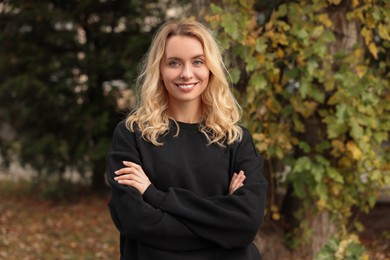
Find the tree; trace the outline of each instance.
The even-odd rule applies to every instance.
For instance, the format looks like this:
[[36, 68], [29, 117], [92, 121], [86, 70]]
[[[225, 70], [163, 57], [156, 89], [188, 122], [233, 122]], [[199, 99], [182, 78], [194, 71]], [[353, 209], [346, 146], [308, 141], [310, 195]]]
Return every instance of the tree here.
[[67, 1], [47, 0], [36, 2], [25, 0], [4, 1], [1, 5], [0, 22], [0, 68], [2, 76], [0, 80], [0, 112], [2, 124], [8, 124], [15, 133], [15, 138], [11, 140], [3, 139], [1, 143], [3, 158], [9, 158], [9, 154], [16, 152], [23, 165], [29, 165], [42, 174], [55, 175], [61, 177], [66, 169], [73, 168], [81, 173], [92, 172], [92, 185], [95, 190], [104, 190], [105, 156], [115, 124], [128, 112], [129, 107], [119, 107], [118, 100], [134, 82], [142, 56], [147, 50], [154, 28], [167, 18], [166, 10], [179, 3], [168, 4], [158, 1], [91, 0], [81, 1], [71, 0]]
[[[256, 145], [267, 160], [265, 171], [269, 177], [270, 187], [268, 218], [282, 225], [289, 233], [289, 245], [295, 248], [300, 247], [308, 258], [325, 256], [331, 247], [323, 247], [328, 242], [347, 241], [351, 248], [359, 243], [350, 231], [360, 227], [358, 223], [352, 221], [353, 226], [348, 226], [354, 206], [366, 212], [374, 206], [378, 190], [385, 185], [390, 185], [390, 160], [386, 144], [390, 128], [389, 81], [389, 46], [390, 5], [389, 1], [357, 0], [334, 0], [278, 1], [276, 5], [262, 1], [237, 1], [225, 0], [211, 6], [212, 13], [206, 18], [217, 33], [222, 46], [229, 54], [231, 63], [230, 74], [244, 111], [244, 122], [254, 135]], [[285, 190], [281, 199], [277, 190]], [[335, 227], [333, 231], [327, 227], [328, 223]], [[296, 209], [290, 205], [297, 205]]]

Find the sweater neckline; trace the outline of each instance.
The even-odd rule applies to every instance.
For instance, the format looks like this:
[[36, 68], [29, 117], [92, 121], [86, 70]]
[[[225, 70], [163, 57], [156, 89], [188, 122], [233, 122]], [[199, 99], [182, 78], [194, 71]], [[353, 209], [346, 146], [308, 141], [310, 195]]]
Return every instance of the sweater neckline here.
[[171, 122], [174, 126], [176, 121], [176, 124], [177, 123], [180, 129], [193, 129], [198, 130], [201, 123], [188, 123], [175, 120], [175, 121], [171, 120]]

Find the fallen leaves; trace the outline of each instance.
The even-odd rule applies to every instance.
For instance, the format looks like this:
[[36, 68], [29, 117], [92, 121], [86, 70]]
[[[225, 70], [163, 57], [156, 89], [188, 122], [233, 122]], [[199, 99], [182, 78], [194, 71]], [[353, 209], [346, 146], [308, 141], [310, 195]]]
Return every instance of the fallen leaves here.
[[0, 259], [119, 259], [119, 235], [112, 223], [107, 206], [108, 198], [89, 195], [85, 197], [80, 197], [77, 201], [71, 202], [55, 202], [45, 201], [27, 196], [19, 197], [7, 196], [0, 193]]

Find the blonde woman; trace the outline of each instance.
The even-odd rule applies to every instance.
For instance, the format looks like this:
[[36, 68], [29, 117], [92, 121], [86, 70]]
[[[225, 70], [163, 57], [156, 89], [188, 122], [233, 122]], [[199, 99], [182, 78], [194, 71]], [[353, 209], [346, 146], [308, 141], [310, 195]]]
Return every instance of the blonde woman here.
[[138, 81], [141, 88], [139, 107], [116, 127], [107, 160], [107, 177], [112, 189], [112, 197], [109, 204], [112, 219], [120, 233], [120, 249], [121, 259], [142, 260], [181, 260], [185, 259], [202, 260], [238, 260], [261, 259], [258, 250], [252, 242], [262, 222], [267, 184], [261, 173], [262, 160], [255, 148], [249, 131], [239, 125], [240, 109], [231, 92], [225, 76], [226, 70], [218, 47], [209, 30], [200, 23], [193, 21], [170, 21], [160, 27], [153, 40]]

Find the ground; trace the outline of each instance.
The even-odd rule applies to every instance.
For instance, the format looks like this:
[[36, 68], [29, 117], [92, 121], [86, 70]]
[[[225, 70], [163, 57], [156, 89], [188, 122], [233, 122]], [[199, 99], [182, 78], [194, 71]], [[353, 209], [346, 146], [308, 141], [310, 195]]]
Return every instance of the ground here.
[[[108, 194], [100, 195], [94, 195], [79, 191], [71, 196], [71, 200], [54, 200], [42, 199], [39, 192], [32, 190], [28, 184], [11, 182], [2, 180], [0, 186], [0, 259], [84, 259], [119, 259], [119, 244], [118, 233], [113, 225], [107, 208]], [[378, 204], [367, 216], [362, 214], [359, 218], [366, 228], [359, 238], [370, 251], [371, 258], [381, 260], [390, 259], [390, 204]]]
[[390, 202], [384, 203], [379, 203], [367, 214], [360, 214], [359, 219], [362, 223], [364, 227], [363, 231], [360, 235], [360, 239], [365, 246], [370, 250], [372, 259], [379, 260], [385, 259], [390, 260]]
[[119, 235], [112, 223], [107, 207], [108, 195], [92, 195], [85, 192], [78, 196], [72, 196], [71, 200], [63, 201], [43, 200], [36, 194], [30, 191], [28, 187], [20, 187], [10, 182], [0, 182], [0, 259], [73, 259], [119, 259]]

